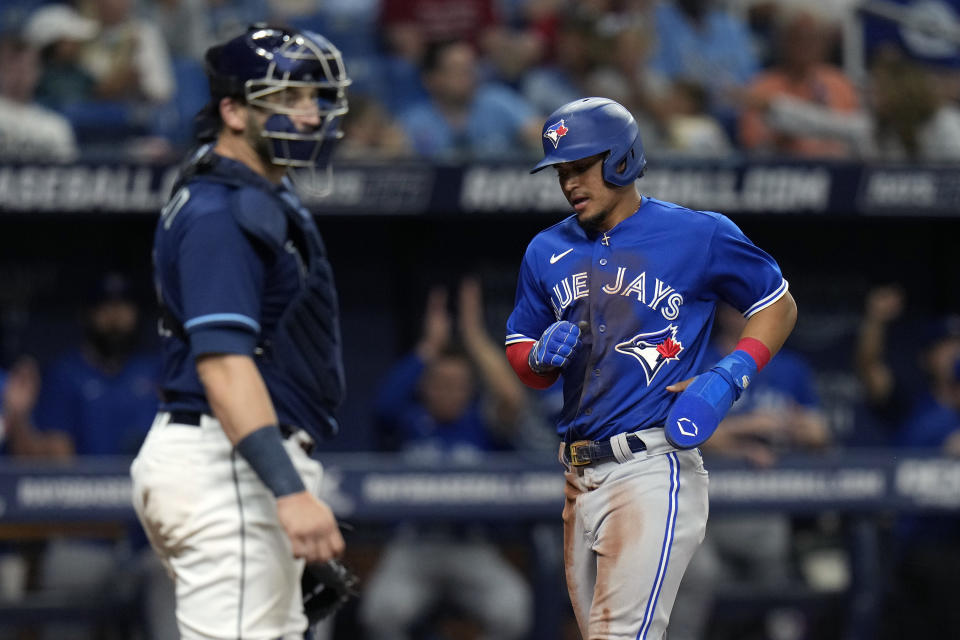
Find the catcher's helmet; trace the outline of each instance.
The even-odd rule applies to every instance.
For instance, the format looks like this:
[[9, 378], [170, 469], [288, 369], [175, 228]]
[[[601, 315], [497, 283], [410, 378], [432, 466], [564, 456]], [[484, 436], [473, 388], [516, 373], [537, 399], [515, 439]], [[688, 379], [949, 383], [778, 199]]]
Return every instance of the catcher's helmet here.
[[[207, 51], [205, 61], [214, 105], [223, 97], [236, 98], [271, 113], [263, 128], [263, 136], [270, 141], [271, 161], [276, 165], [313, 170], [327, 168], [333, 145], [341, 136], [340, 119], [349, 110], [345, 91], [351, 82], [347, 74], [340, 51], [324, 37], [316, 33], [258, 24], [249, 27], [246, 33]], [[319, 115], [319, 125], [306, 131], [297, 128], [289, 116], [299, 114], [303, 107], [289, 107], [275, 95], [293, 87], [305, 87], [316, 90], [315, 109], [309, 113]]]
[[[560, 107], [547, 118], [543, 128], [543, 141], [544, 157], [530, 172], [534, 173], [546, 167], [608, 152], [602, 166], [603, 179], [615, 185], [624, 186], [632, 183], [644, 173], [646, 161], [637, 122], [628, 110], [618, 103], [606, 98], [590, 97], [573, 101]], [[618, 167], [625, 162], [625, 168], [618, 172]]]

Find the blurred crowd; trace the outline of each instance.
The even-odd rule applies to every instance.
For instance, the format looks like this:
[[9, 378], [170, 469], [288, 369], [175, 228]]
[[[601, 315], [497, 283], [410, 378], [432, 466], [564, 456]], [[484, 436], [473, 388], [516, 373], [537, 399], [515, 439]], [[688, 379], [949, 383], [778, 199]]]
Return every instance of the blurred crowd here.
[[[725, 458], [761, 470], [796, 452], [817, 456], [865, 448], [960, 457], [960, 317], [915, 310], [901, 284], [872, 287], [864, 299], [848, 368], [858, 390], [849, 400], [854, 421], [840, 429], [820, 397], [827, 391], [817, 359], [787, 346], [754, 381], [702, 450], [708, 466]], [[454, 290], [435, 285], [426, 296], [419, 338], [370, 387], [371, 425], [365, 451], [391, 451], [414, 463], [479, 464], [492, 452], [510, 452], [547, 461], [555, 455], [557, 438], [552, 427], [560, 403], [560, 389], [535, 391], [524, 388], [510, 370], [496, 329], [489, 324], [480, 279], [466, 276]], [[66, 352], [40, 363], [25, 354], [0, 373], [0, 450], [7, 459], [70, 460], [77, 456], [134, 455], [151, 425], [157, 402], [158, 357], [137, 339], [147, 319], [128, 277], [107, 272], [89, 288], [81, 319], [83, 340]], [[451, 608], [493, 637], [524, 639], [532, 622], [533, 592], [519, 566], [502, 556], [503, 541], [524, 538], [524, 525], [438, 522], [400, 522], [384, 535], [378, 563], [370, 568], [355, 623], [368, 638], [414, 638]], [[778, 594], [849, 587], [849, 558], [835, 540], [842, 534], [834, 517], [800, 518], [781, 513], [749, 515], [721, 512], [712, 516], [706, 537], [682, 584], [670, 636], [683, 640], [718, 638], [709, 631], [718, 598], [743, 590], [762, 601]], [[118, 544], [68, 538], [51, 539], [27, 564], [10, 565], [25, 548], [14, 545], [0, 548], [5, 588], [0, 600], [26, 593], [79, 594], [102, 591], [136, 599], [149, 638], [175, 638], [170, 584], [136, 526]], [[955, 564], [960, 517], [934, 514], [893, 517], [884, 528], [883, 620], [878, 638], [905, 638], [915, 628], [939, 629], [955, 613], [949, 602], [960, 586]], [[802, 620], [775, 618], [781, 610], [764, 609], [755, 622], [768, 639], [818, 637]], [[734, 346], [745, 321], [733, 308], [721, 307], [711, 337], [717, 357]], [[827, 570], [805, 554], [801, 540], [837, 546]], [[544, 524], [537, 536], [551, 539], [558, 533]], [[64, 637], [53, 627], [38, 637]]]
[[[786, 0], [78, 0], [74, 3], [5, 0], [0, 7], [0, 158], [67, 161], [94, 155], [173, 161], [192, 140], [193, 115], [208, 101], [202, 53], [260, 19], [323, 32], [342, 50], [352, 79], [340, 158], [364, 161], [426, 160], [437, 163], [523, 159], [539, 155], [542, 121], [555, 107], [580, 96], [603, 95], [627, 105], [640, 123], [648, 155], [713, 158], [747, 155], [867, 161], [960, 161], [960, 71], [925, 61], [896, 46], [874, 46], [858, 68], [847, 59], [856, 0], [814, 3]], [[757, 379], [702, 451], [708, 461], [729, 458], [764, 469], [792, 452], [825, 455], [858, 447], [884, 447], [960, 456], [960, 318], [915, 316], [903, 286], [889, 283], [866, 292], [847, 369], [855, 388], [845, 400], [852, 418], [841, 426], [825, 405], [821, 363], [787, 347]], [[500, 347], [502, 324], [487, 326], [480, 282], [467, 277], [454, 292], [435, 287], [426, 297], [420, 338], [371, 393], [370, 447], [421, 462], [440, 459], [472, 465], [492, 451], [555, 456], [557, 439], [550, 424], [559, 404], [559, 391], [532, 392], [516, 382]], [[146, 322], [128, 279], [107, 273], [89, 291], [82, 319], [83, 341], [59, 357], [39, 363], [25, 355], [0, 370], [0, 453], [32, 460], [135, 454], [154, 417], [159, 359], [137, 345]], [[400, 522], [368, 580], [357, 623], [371, 639], [414, 637], [446, 598], [492, 637], [521, 638], [530, 632], [533, 593], [515, 564], [504, 557], [488, 527]], [[671, 639], [707, 638], [711, 613], [720, 594], [746, 584], [761, 590], [818, 581], [798, 561], [797, 537], [826, 526], [777, 514], [758, 517], [717, 515], [677, 600]], [[60, 540], [19, 569], [7, 562], [22, 549], [0, 546], [0, 585], [5, 591], [81, 592], [125, 586], [146, 599], [143, 616], [157, 638], [173, 637], [169, 585], [136, 529], [118, 547], [90, 541]], [[960, 588], [955, 560], [960, 523], [955, 516], [897, 518], [889, 526], [890, 577], [882, 638], [925, 636], [953, 626], [951, 598]], [[719, 354], [730, 351], [744, 320], [725, 308], [718, 313], [713, 342]]]
[[171, 160], [191, 143], [193, 116], [208, 100], [202, 55], [208, 46], [238, 33], [253, 21], [269, 21], [321, 32], [342, 50], [353, 81], [341, 155], [360, 160], [424, 159], [439, 162], [525, 158], [538, 152], [542, 120], [558, 106], [580, 96], [602, 95], [628, 106], [640, 123], [648, 154], [727, 158], [735, 153], [829, 159], [950, 161], [960, 159], [960, 74], [951, 63], [933, 64], [900, 43], [856, 41], [860, 0], [817, 3], [784, 0], [124, 0], [6, 0], [0, 16], [0, 156], [70, 160], [81, 153]]

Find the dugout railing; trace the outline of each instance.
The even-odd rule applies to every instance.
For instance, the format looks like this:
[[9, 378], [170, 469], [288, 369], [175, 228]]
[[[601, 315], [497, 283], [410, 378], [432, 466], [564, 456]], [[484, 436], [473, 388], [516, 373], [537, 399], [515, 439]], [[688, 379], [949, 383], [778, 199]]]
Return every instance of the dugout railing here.
[[[869, 640], [875, 637], [884, 562], [879, 529], [892, 515], [907, 513], [940, 513], [947, 517], [960, 517], [960, 460], [924, 454], [882, 450], [817, 456], [789, 456], [772, 468], [758, 469], [720, 461], [711, 461], [711, 514], [772, 511], [797, 515], [832, 513], [844, 521], [851, 574], [849, 586], [843, 594], [795, 590], [792, 597], [806, 599], [843, 597], [848, 605], [842, 635], [845, 640]], [[556, 589], [559, 567], [550, 546], [534, 540], [539, 524], [558, 529], [564, 478], [555, 462], [514, 455], [495, 455], [477, 466], [412, 466], [390, 454], [325, 454], [326, 499], [341, 518], [360, 530], [383, 531], [386, 525], [407, 520], [477, 521], [520, 525], [530, 532], [531, 577], [538, 592], [537, 637], [552, 637], [548, 627], [559, 624], [560, 594]], [[135, 518], [130, 503], [129, 458], [92, 458], [65, 464], [44, 464], [9, 461], [0, 465], [0, 536], [9, 542], [46, 535], [114, 535]], [[49, 620], [57, 616], [76, 619], [106, 615], [104, 597], [86, 602], [59, 602], [30, 597], [25, 600], [0, 604], [3, 620]], [[788, 602], [791, 592], [764, 594], [770, 602]], [[736, 606], [738, 594], [730, 594], [724, 602]]]

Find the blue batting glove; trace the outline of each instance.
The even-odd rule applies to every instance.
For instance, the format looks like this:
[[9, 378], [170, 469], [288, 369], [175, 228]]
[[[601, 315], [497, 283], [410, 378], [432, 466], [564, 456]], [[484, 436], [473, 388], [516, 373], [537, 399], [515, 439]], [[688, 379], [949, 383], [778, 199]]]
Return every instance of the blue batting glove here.
[[708, 371], [700, 375], [681, 393], [672, 406], [664, 425], [666, 438], [671, 445], [681, 449], [698, 447], [712, 435], [733, 404], [740, 396], [758, 370], [756, 362], [745, 351], [736, 350], [721, 360]]
[[558, 321], [547, 328], [539, 340], [535, 342], [528, 356], [528, 364], [533, 371], [539, 374], [546, 373], [554, 369], [566, 367], [570, 357], [579, 341], [580, 331], [579, 327], [567, 321]]

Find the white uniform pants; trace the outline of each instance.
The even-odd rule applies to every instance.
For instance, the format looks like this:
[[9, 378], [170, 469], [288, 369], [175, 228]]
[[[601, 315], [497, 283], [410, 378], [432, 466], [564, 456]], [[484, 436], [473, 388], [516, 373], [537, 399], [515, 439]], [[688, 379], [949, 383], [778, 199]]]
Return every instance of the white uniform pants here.
[[[236, 453], [217, 420], [204, 415], [199, 426], [172, 424], [168, 413], [159, 413], [131, 469], [134, 506], [149, 539], [175, 580], [178, 624], [182, 640], [268, 640], [301, 638], [308, 625], [302, 607], [300, 580], [304, 562], [294, 559], [290, 543], [276, 516], [275, 498], [242, 456]], [[302, 450], [293, 436], [284, 444], [307, 489], [319, 495], [323, 468]]]
[[664, 637], [672, 607], [684, 572], [697, 547], [703, 539], [708, 512], [708, 475], [697, 450], [675, 450], [665, 443], [662, 428], [637, 433], [647, 445], [647, 450], [633, 453], [633, 458], [623, 462], [611, 461], [580, 467], [568, 467], [564, 513], [564, 552], [567, 587], [583, 640], [660, 640]]

